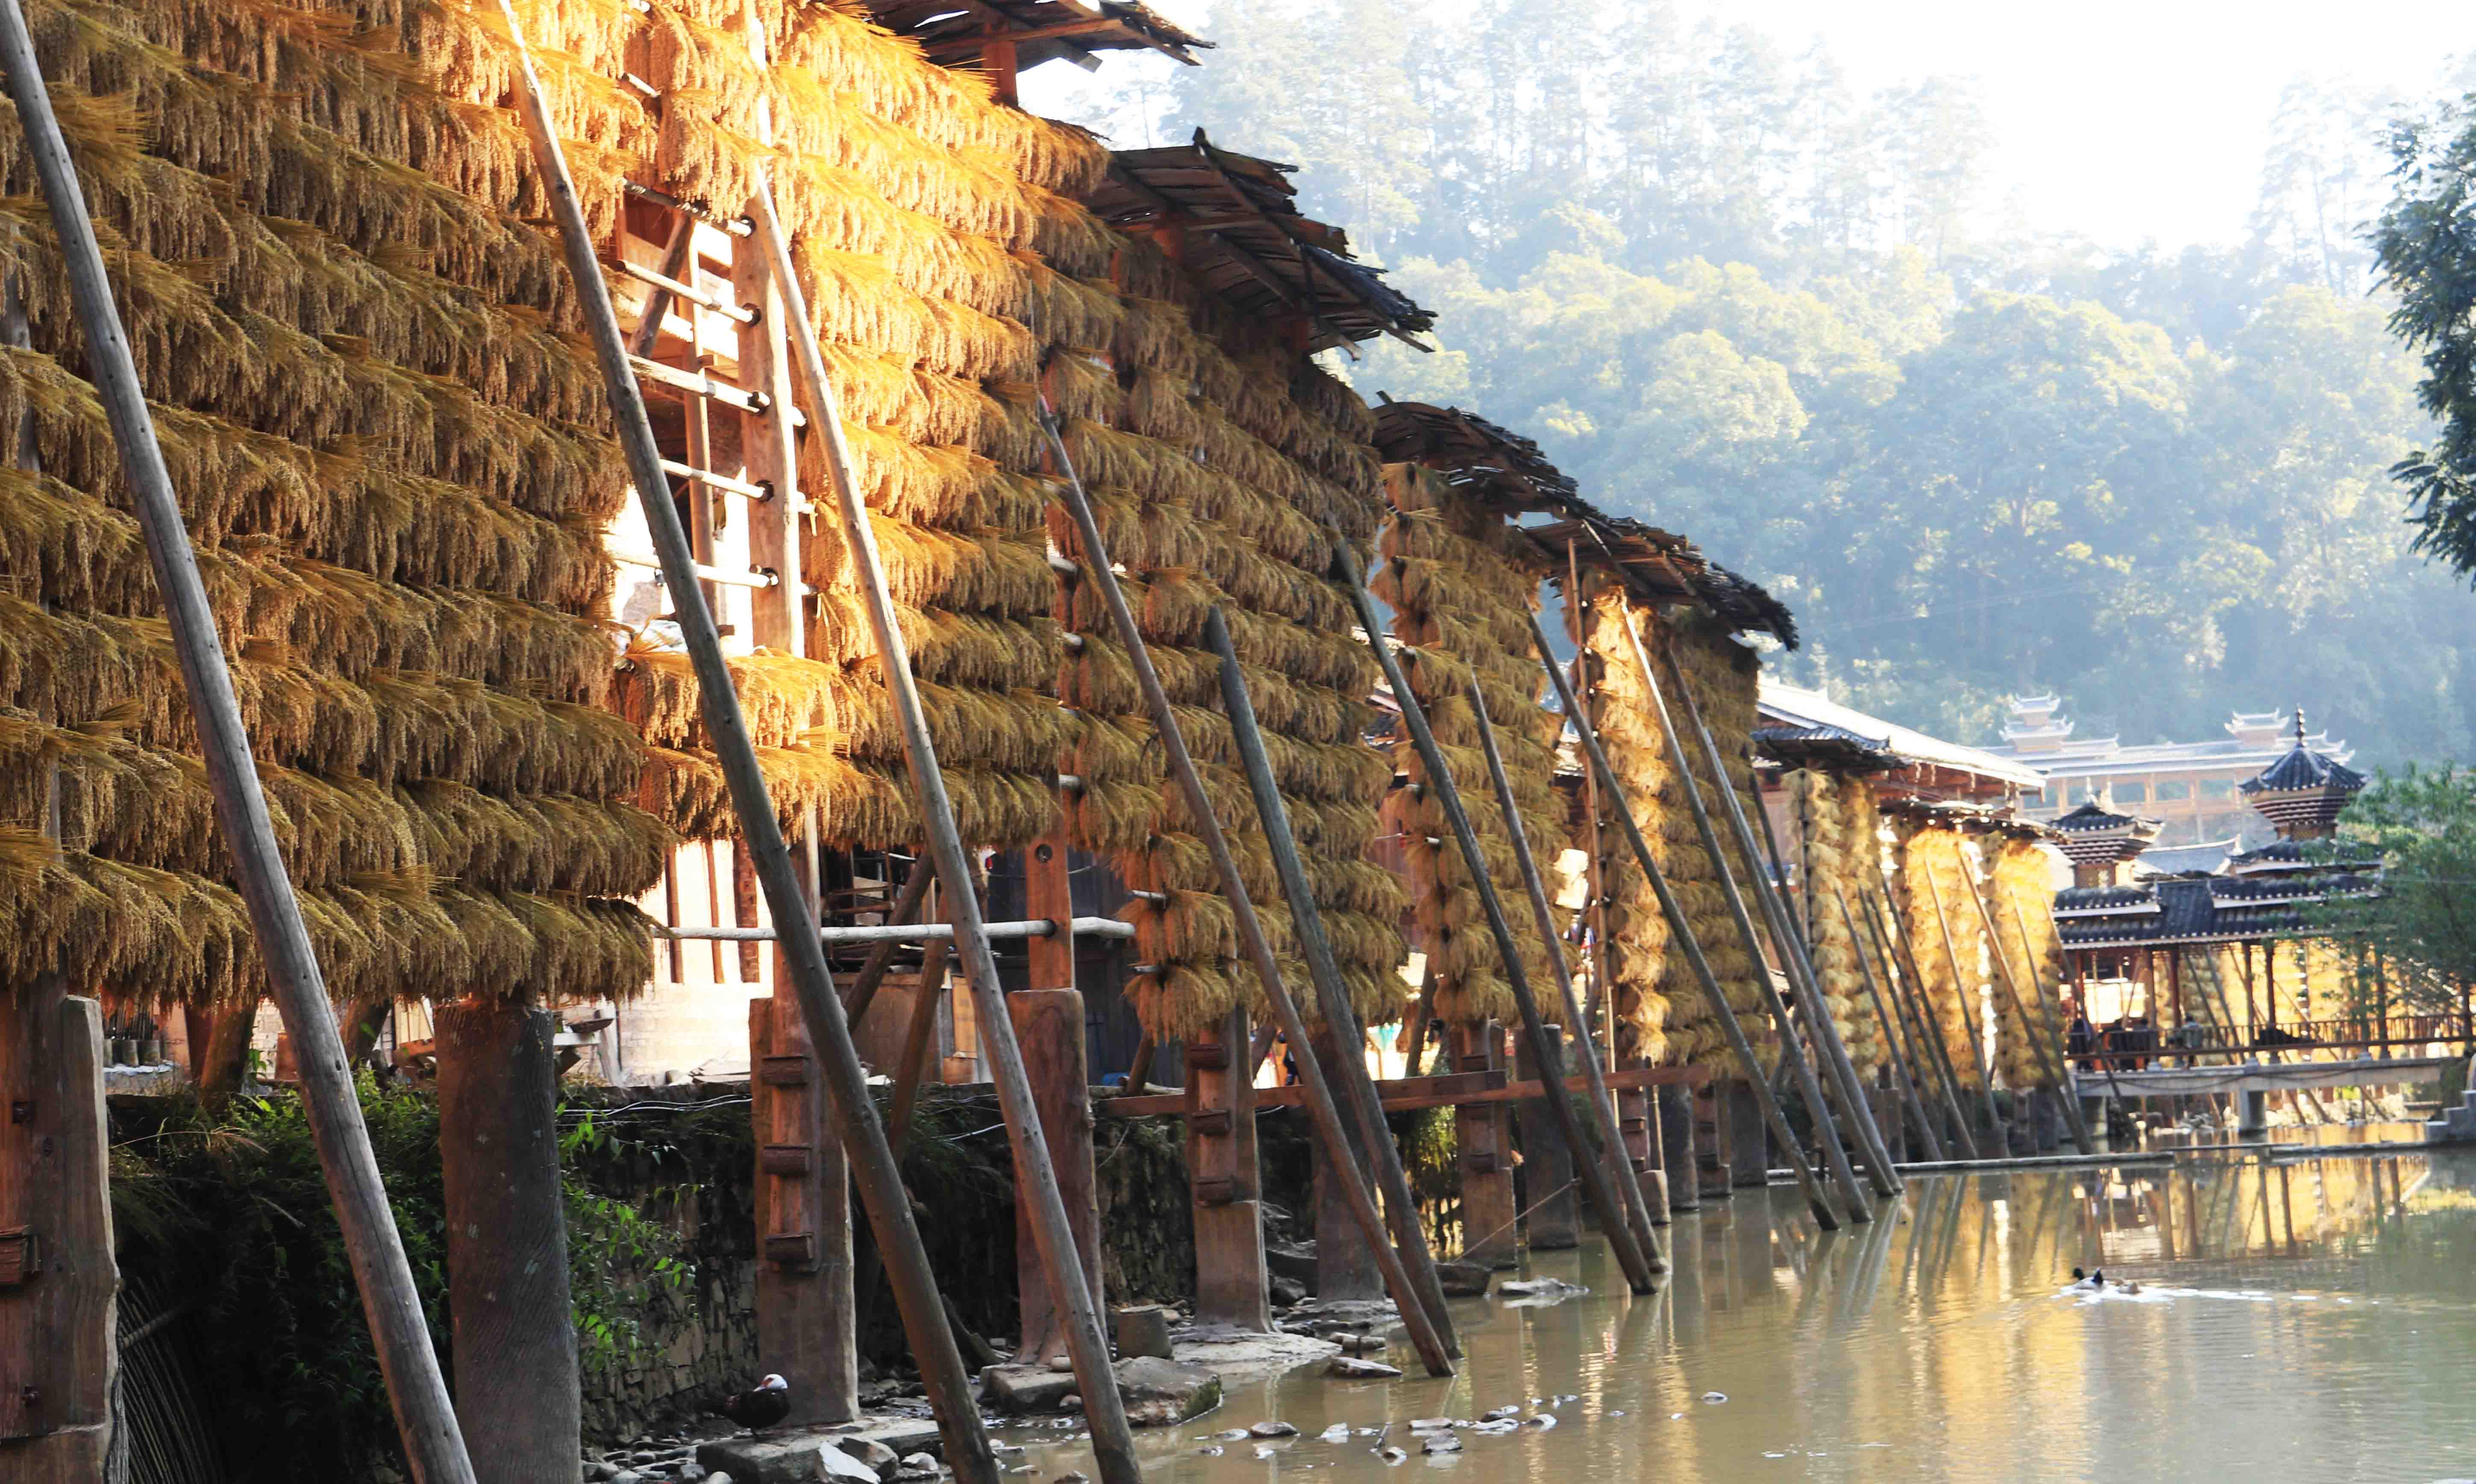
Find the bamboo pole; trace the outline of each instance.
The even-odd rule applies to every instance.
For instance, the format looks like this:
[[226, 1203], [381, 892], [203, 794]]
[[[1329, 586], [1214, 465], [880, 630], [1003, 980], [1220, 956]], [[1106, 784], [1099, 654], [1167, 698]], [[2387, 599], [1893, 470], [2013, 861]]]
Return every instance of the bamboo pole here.
[[[1228, 630], [1217, 604], [1206, 610], [1206, 645], [1220, 657], [1219, 683], [1233, 738], [1321, 1008], [1335, 1046], [1352, 1049], [1335, 1059], [1346, 1077], [1352, 1063], [1364, 1073], [1364, 1038], [1323, 926], [1321, 912], [1300, 855]], [[1396, 1247], [1358, 1165], [1359, 1153], [1352, 1150], [1302, 1017], [1276, 975], [1267, 999], [1294, 1052], [1298, 1075], [1328, 1164], [1325, 1174], [1336, 1181], [1430, 1374], [1452, 1375], [1454, 1367]], [[1391, 1142], [1389, 1125], [1361, 1118], [1359, 1131], [1372, 1158], [1376, 1141]]]
[[[1908, 954], [1904, 972], [1894, 947], [1906, 950], [1905, 940], [1895, 939], [1877, 915], [1877, 902], [1861, 892], [1869, 934], [1885, 968], [1889, 993], [1901, 1015], [1903, 1031], [1912, 1036], [1917, 1056], [1932, 1075], [1930, 1084], [1940, 1087], [1940, 1102], [1955, 1144], [1971, 1160], [1980, 1157], [1962, 1106], [1960, 1086], [1937, 1029], [1928, 1017], [1918, 988], [1918, 974], [1913, 953]], [[1882, 904], [1883, 914], [1898, 924], [1886, 900]]]
[[[1692, 758], [1667, 705], [1664, 692], [1628, 603], [1623, 615], [1628, 641], [1642, 673], [1699, 839], [1719, 879], [1721, 895], [1746, 950], [1758, 993], [1779, 1030], [1782, 1058], [1790, 1068], [1815, 1125], [1825, 1165], [1844, 1195], [1851, 1220], [1866, 1224], [1873, 1219], [1872, 1205], [1850, 1165], [1818, 1080], [1797, 1041], [1785, 1005], [1770, 977], [1761, 945], [1693, 771]], [[1714, 747], [1712, 755], [1716, 786], [1733, 797], [1733, 787]], [[1748, 1077], [1760, 1082], [1760, 1066], [1748, 1059]]]
[[[2010, 971], [1997, 925], [1980, 891], [1973, 889], [1968, 893], [1988, 934], [1999, 982], [2035, 1051], [2042, 1068], [2054, 1078], [2059, 1093], [2068, 1104], [2067, 1082], [2058, 1065], [2061, 1048], [2049, 1048], [2029, 1020], [2028, 1008]], [[2072, 1111], [2067, 1121], [2078, 1151], [2085, 1156], [2094, 1154], [2094, 1147], [2076, 1111]], [[2027, 938], [2023, 938], [2024, 955], [2035, 951]]]
[[1974, 997], [1959, 965], [1945, 909], [1931, 869], [1919, 872], [1927, 885], [1944, 952], [1955, 979], [1955, 992], [1972, 1041], [1973, 1064], [1979, 1073], [1990, 1129], [1999, 1142], [2002, 1136], [2002, 1125], [1993, 1095], [1991, 1052], [1971, 1001]]
[[933, 1036], [950, 950], [949, 939], [931, 939], [925, 946], [918, 988], [905, 1027], [905, 1035], [894, 1079], [894, 1091], [886, 1125], [889, 1148], [899, 1164], [925, 1078], [925, 1064]]
[[[1060, 1320], [1091, 1428], [1096, 1463], [1105, 1484], [1138, 1484], [1141, 1471], [1094, 1297], [1088, 1285], [995, 963], [972, 873], [913, 675], [908, 651], [847, 448], [837, 395], [829, 377], [768, 185], [761, 172], [748, 205], [780, 293], [796, 364], [810, 398], [852, 561], [865, 593], [870, 625], [904, 737], [907, 767], [954, 929], [954, 952], [973, 995], [984, 1059], [990, 1067], [1009, 1138], [1019, 1190]], [[959, 1380], [962, 1368], [941, 1308], [933, 1311], [934, 1328]], [[827, 987], [838, 1054], [850, 1045], [839, 1003]], [[973, 1412], [972, 1443], [983, 1454], [989, 1447]], [[909, 1216], [897, 1180], [885, 1192]], [[872, 1125], [876, 1115], [863, 1088], [856, 1093]], [[904, 1261], [926, 1260], [913, 1252], [901, 1254]]]
[[1720, 785], [1743, 863], [1781, 961], [1800, 998], [1800, 1008], [1843, 1107], [1853, 1127], [1876, 1195], [1889, 1199], [1903, 1188], [1852, 1063], [1831, 1017], [1801, 935], [1794, 930], [1786, 904], [1773, 878], [1765, 873], [1743, 805], [1730, 782], [1726, 761], [1706, 723], [1691, 687], [1679, 671], [1678, 692], [1688, 719], [1696, 732]]
[[[711, 613], [696, 579], [692, 545], [672, 500], [653, 432], [576, 188], [549, 117], [538, 76], [510, 0], [502, 0], [501, 12], [517, 48], [526, 125], [537, 168], [548, 186], [567, 264], [613, 406], [614, 422], [699, 685], [701, 714], [741, 827], [744, 845], [777, 925], [815, 922], [766, 786]], [[944, 1443], [948, 1464], [969, 1484], [995, 1484], [1001, 1476], [894, 1160], [886, 1141], [814, 928], [779, 933], [778, 943], [829, 1090], [832, 1115], [857, 1181]], [[931, 765], [923, 802], [933, 838], [950, 845], [956, 881], [968, 884], [943, 787]], [[1097, 1449], [1109, 1484], [1138, 1484], [1129, 1450], [1118, 1469], [1102, 1424], [1095, 1427]], [[858, 529], [877, 615], [886, 607], [880, 572], [864, 524]], [[926, 739], [904, 664], [898, 693], [912, 698], [905, 741]], [[1104, 1412], [1118, 1408], [1115, 1386], [1091, 1400]], [[800, 305], [797, 282], [782, 271], [785, 303]], [[792, 315], [800, 329], [807, 326], [803, 305]]]
[[[1269, 1002], [1277, 1003], [1288, 999], [1280, 969], [1260, 922], [1137, 622], [1126, 601], [1086, 490], [1043, 395], [1039, 394], [1042, 428], [1064, 479], [1064, 489], [1091, 578], [1100, 592], [1155, 725], [1169, 765], [1232, 909], [1234, 924]], [[1367, 1157], [1373, 1158], [1395, 1237], [1416, 1295], [1416, 1308], [1424, 1314], [1448, 1365], [1461, 1351], [1413, 1194], [1373, 1082], [1360, 1059], [1344, 1058], [1343, 1074]], [[1344, 1000], [1338, 1024], [1356, 1025]], [[1249, 1054], [1250, 1076], [1263, 1053]], [[1303, 1053], [1307, 1048], [1303, 1039], [1293, 1043]], [[1344, 1168], [1355, 1169], [1355, 1160], [1343, 1160]]]
[[1835, 889], [1835, 898], [1859, 963], [1862, 977], [1878, 1019], [1885, 1028], [1886, 1045], [1894, 1077], [1910, 1117], [1915, 1121], [1930, 1161], [1943, 1162], [1947, 1154], [1929, 1116], [1911, 1070], [1910, 1057], [1904, 1050], [1908, 1040], [1906, 1023], [1896, 1020], [1877, 981], [1845, 893]]
[[[2061, 992], [2059, 976], [2056, 995], [2048, 996], [2042, 977], [2033, 981], [2050, 1043], [2056, 1050], [2058, 1060], [2064, 1069], [2060, 1090], [2066, 1103], [2068, 1116], [2076, 1127], [2076, 1147], [2089, 1148], [2092, 1143], [2074, 1084], [2065, 1035], [2056, 1002]], [[2034, 964], [2034, 949], [2020, 903], [2016, 898], [2011, 903], [2016, 929], [2024, 946], [2024, 955]], [[2227, 1010], [2222, 992], [2218, 1001], [2222, 1017]]]
[[[1548, 944], [1567, 1022], [1578, 1031], [1569, 1039], [1578, 1050], [1612, 1183], [1618, 1188], [1636, 1229], [1650, 1246], [1649, 1256], [1664, 1270], [1667, 1260], [1658, 1250], [1651, 1214], [1621, 1135], [1599, 1056], [1589, 1034], [1554, 923], [1553, 908], [1530, 845], [1475, 673], [1469, 688], [1482, 751], [1543, 943]], [[1541, 1080], [1556, 1086], [1564, 1076], [1563, 1068], [1541, 1062]], [[1572, 1151], [1577, 1160], [1587, 1157], [1587, 1151], [1576, 1145]]]
[[1655, 894], [1675, 944], [1683, 948], [1690, 969], [1713, 1005], [1723, 1033], [1740, 1061], [1756, 1075], [1750, 1078], [1766, 1124], [1787, 1158], [1820, 1228], [1834, 1230], [1842, 1224], [1807, 1160], [1767, 1081], [1763, 1079], [1749, 1040], [1723, 994], [1677, 899], [1643, 835], [1632, 807], [1590, 721], [1560, 666], [1556, 665], [1546, 634], [1533, 614], [1531, 624], [1535, 648], [1558, 695], [1559, 702], [1583, 749], [1604, 783], [1603, 796]]
[[475, 1475], [375, 1159], [323, 976], [280, 851], [213, 614], [119, 317], [76, 168], [59, 126], [19, 0], [0, 0], [0, 59], [59, 241], [89, 369], [118, 449], [189, 698], [215, 808], [268, 980], [298, 1058], [301, 1095], [409, 1462], [418, 1484], [471, 1484]]
[[[1548, 1038], [1498, 894], [1448, 765], [1397, 657], [1388, 644], [1356, 553], [1345, 542], [1335, 542], [1335, 558], [1368, 642], [1389, 686], [1427, 775], [1425, 783], [1450, 825], [1459, 853], [1476, 891], [1511, 993], [1523, 1018], [1525, 1037], [1540, 1067], [1562, 1067], [1561, 1057]], [[1665, 1265], [1642, 1246], [1649, 1239], [1647, 1226], [1639, 1240], [1604, 1164], [1590, 1158], [1569, 1098], [1552, 1096], [1546, 1101], [1579, 1172], [1584, 1189], [1611, 1249], [1635, 1293], [1649, 1293]]]

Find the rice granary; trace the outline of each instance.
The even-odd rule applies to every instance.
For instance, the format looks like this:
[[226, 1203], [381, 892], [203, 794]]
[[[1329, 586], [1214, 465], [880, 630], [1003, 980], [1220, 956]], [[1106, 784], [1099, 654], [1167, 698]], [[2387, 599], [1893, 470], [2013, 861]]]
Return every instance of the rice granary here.
[[[89, 1363], [120, 1311], [108, 1206], [136, 1104], [227, 1161], [234, 1107], [301, 1110], [336, 1229], [320, 1272], [362, 1299], [340, 1360], [397, 1424], [355, 1460], [430, 1479], [572, 1477], [590, 1415], [682, 1431], [710, 1410], [755, 1430], [923, 1426], [957, 1476], [996, 1484], [981, 1407], [1056, 1409], [1071, 1380], [1102, 1484], [1136, 1484], [1129, 1426], [1102, 1316], [1170, 1362], [1170, 1301], [1205, 1333], [1263, 1338], [1304, 1270], [1334, 1298], [1384, 1302], [1436, 1377], [1456, 1346], [1431, 1239], [1469, 1275], [1579, 1238], [1578, 1186], [1636, 1294], [1653, 1287], [1658, 1212], [1793, 1166], [1829, 1225], [1819, 1170], [1896, 1097], [1897, 1042], [1865, 978], [1877, 921], [1898, 940], [1879, 991], [1919, 997], [1969, 1086], [1991, 1036], [1997, 1091], [2056, 1090], [2037, 1052], [2074, 946], [2045, 906], [2053, 830], [2017, 821], [2036, 774], [1867, 718], [1764, 674], [1799, 641], [1787, 607], [1678, 535], [1599, 508], [1530, 439], [1462, 409], [1378, 395], [1363, 342], [1427, 343], [1435, 318], [1362, 260], [1283, 165], [1211, 139], [1130, 149], [1022, 107], [1022, 69], [1132, 49], [1193, 65], [1209, 43], [1127, 0], [20, 0], [41, 77], [16, 71], [0, 147], [0, 1085], [54, 1088], [0, 1130], [0, 1377], [1, 1444], [111, 1431], [112, 1382]], [[633, 1158], [629, 1120], [684, 1123], [721, 1109], [730, 1127], [636, 1208], [578, 1182], [579, 1150]], [[1822, 1015], [1847, 1052], [1830, 1099], [1790, 1085], [1787, 1047], [1833, 1071]], [[1233, 725], [1208, 621], [1219, 614], [1261, 739]], [[2339, 993], [2326, 947], [2292, 982], [2309, 1012]], [[581, 1330], [635, 1358], [603, 1376], [582, 1366]], [[1490, 780], [1474, 691], [1506, 768], [1511, 814]], [[1995, 952], [2032, 1000], [2026, 1018], [1989, 986]], [[641, 1333], [586, 1314], [635, 1288]], [[421, 1117], [410, 1175], [374, 1151]], [[1872, 1219], [1843, 1160], [1840, 1207]]]

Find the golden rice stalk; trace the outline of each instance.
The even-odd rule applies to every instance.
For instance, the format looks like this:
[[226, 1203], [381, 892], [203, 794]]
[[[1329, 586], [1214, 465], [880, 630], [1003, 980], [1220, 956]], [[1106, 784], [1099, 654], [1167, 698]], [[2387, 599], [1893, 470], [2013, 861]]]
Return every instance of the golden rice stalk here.
[[[1983, 1008], [1989, 962], [1983, 930], [1963, 893], [1970, 890], [1974, 872], [1968, 858], [1968, 844], [1957, 830], [1903, 820], [1898, 829], [1901, 907], [1915, 953], [1921, 988], [1955, 1072], [1970, 1086], [1982, 1083], [1982, 1052], [1971, 1034]], [[1943, 911], [1935, 910], [1938, 892]]]
[[[2055, 1087], [2055, 1081], [2037, 1047], [2049, 1037], [2042, 1006], [2055, 1006], [2063, 976], [2063, 951], [2054, 926], [2052, 878], [2047, 852], [2029, 839], [2006, 838], [1995, 851], [1990, 877], [1989, 906], [1996, 924], [1995, 939], [2027, 1016], [2015, 1009], [2009, 997], [1998, 995], [1997, 1040], [2000, 1068], [2006, 1085], [2016, 1089]], [[2196, 1004], [2208, 997], [2194, 993], [2190, 1000]], [[2020, 933], [2024, 927], [2029, 936], [2025, 946]], [[2064, 1019], [2057, 1008], [2056, 1024]], [[2060, 1059], [2060, 1050], [2048, 1053]]]

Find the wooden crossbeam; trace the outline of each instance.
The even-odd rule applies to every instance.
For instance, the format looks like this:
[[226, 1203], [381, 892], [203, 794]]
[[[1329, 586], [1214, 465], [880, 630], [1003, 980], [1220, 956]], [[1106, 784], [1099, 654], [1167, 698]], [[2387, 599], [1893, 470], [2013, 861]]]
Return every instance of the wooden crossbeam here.
[[[1453, 1074], [1382, 1080], [1374, 1083], [1386, 1112], [1517, 1101], [1544, 1097], [1545, 1085], [1539, 1081], [1509, 1080], [1501, 1072]], [[1605, 1085], [1612, 1091], [1637, 1090], [1661, 1085], [1701, 1086], [1711, 1078], [1707, 1066], [1629, 1068], [1605, 1073]], [[1102, 1117], [1124, 1118], [1183, 1114], [1193, 1110], [1187, 1093], [1113, 1097], [1096, 1101], [1095, 1112]], [[1302, 1106], [1305, 1095], [1296, 1084], [1255, 1089], [1253, 1101], [1257, 1109]], [[1578, 1075], [1563, 1079], [1570, 1093], [1588, 1094], [1588, 1077]]]

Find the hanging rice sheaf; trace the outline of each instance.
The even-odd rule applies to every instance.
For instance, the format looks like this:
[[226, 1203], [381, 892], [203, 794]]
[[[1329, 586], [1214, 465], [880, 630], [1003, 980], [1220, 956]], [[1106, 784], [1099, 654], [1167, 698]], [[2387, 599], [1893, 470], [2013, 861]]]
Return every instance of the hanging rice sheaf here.
[[[1626, 596], [1601, 573], [1583, 575], [1582, 696], [1586, 697], [1598, 737], [1662, 875], [1671, 875], [1681, 851], [1696, 847], [1675, 843], [1668, 809], [1683, 810], [1655, 716], [1623, 631]], [[1672, 1006], [1664, 983], [1671, 933], [1656, 897], [1611, 808], [1602, 810], [1596, 849], [1604, 885], [1605, 972], [1621, 1061], [1683, 1062], [1696, 1029], [1671, 1029]]]
[[[1373, 721], [1376, 665], [1353, 636], [1350, 605], [1331, 580], [1335, 540], [1355, 542], [1363, 559], [1384, 510], [1366, 407], [1260, 322], [1237, 318], [1147, 240], [1121, 237], [1115, 276], [1127, 300], [1105, 344], [1052, 357], [1048, 384], [1124, 585], [1254, 901], [1280, 954], [1290, 952], [1290, 925], [1219, 705], [1218, 662], [1202, 645], [1204, 617], [1216, 603], [1224, 611], [1332, 947], [1357, 1012], [1371, 1026], [1399, 1018], [1402, 890], [1391, 873], [1365, 856], [1392, 768], [1361, 740]], [[1074, 766], [1085, 785], [1069, 821], [1076, 845], [1104, 854], [1128, 885], [1167, 899], [1133, 905], [1138, 962], [1153, 967], [1128, 987], [1144, 1026], [1162, 1040], [1213, 1030], [1233, 1007], [1266, 1013], [1252, 973], [1238, 962], [1233, 921], [1177, 787], [1167, 779], [1132, 673], [1090, 582], [1071, 583], [1067, 623], [1082, 639], [1059, 677], [1060, 696], [1086, 723]], [[1071, 558], [1087, 559], [1074, 526], [1052, 507], [1049, 535]]]
[[[624, 996], [650, 977], [643, 920], [623, 902], [656, 879], [670, 831], [631, 804], [645, 749], [607, 703], [613, 650], [597, 623], [611, 579], [596, 534], [627, 498], [595, 364], [575, 335], [575, 303], [553, 240], [525, 223], [548, 210], [506, 94], [508, 52], [493, 21], [455, 8], [334, 10], [34, 0], [28, 17], [115, 278], [114, 290], [228, 652], [280, 838], [332, 991], [340, 997], [515, 995], [544, 1000]], [[189, 711], [69, 304], [57, 247], [13, 117], [0, 123], [0, 267], [23, 311], [23, 332], [0, 352], [0, 427], [25, 454], [0, 481], [0, 973], [11, 985], [48, 970], [137, 1003], [254, 996], [260, 980], [208, 804]], [[554, 111], [588, 177], [618, 152], [653, 144], [641, 103], [613, 83], [630, 19], [576, 7], [538, 18]]]
[[1964, 1083], [1972, 1087], [1983, 1084], [1983, 1052], [1976, 1039], [1988, 968], [1984, 931], [1965, 895], [1975, 877], [1968, 841], [1956, 830], [1903, 818], [1897, 826], [1902, 912], [1925, 999], [1954, 1069]]
[[[1693, 772], [1726, 857], [1726, 868], [1743, 892], [1749, 891], [1720, 788], [1732, 789], [1750, 825], [1758, 803], [1751, 773], [1751, 733], [1756, 721], [1759, 661], [1753, 651], [1731, 638], [1720, 622], [1697, 610], [1677, 609], [1665, 616], [1659, 630], [1645, 625], [1645, 640], [1663, 671], [1662, 682], [1693, 762]], [[1671, 812], [1693, 841], [1672, 873], [1710, 964], [1759, 1058], [1769, 1065], [1775, 1041], [1756, 975], [1769, 972], [1746, 951], [1721, 889], [1721, 867], [1710, 860], [1681, 795]], [[1689, 1021], [1708, 1027], [1696, 1033], [1707, 1049], [1694, 1056], [1728, 1076], [1764, 1075], [1761, 1069], [1742, 1069], [1683, 957], [1673, 955], [1667, 967], [1670, 993]], [[1727, 767], [1725, 779], [1715, 778], [1682, 700], [1688, 687]], [[1745, 903], [1750, 915], [1760, 910], [1748, 895]]]
[[1881, 1067], [1888, 1053], [1883, 1028], [1867, 987], [1857, 941], [1840, 904], [1846, 901], [1853, 914], [1867, 885], [1873, 880], [1879, 851], [1872, 788], [1863, 776], [1839, 776], [1809, 767], [1787, 773], [1785, 784], [1795, 823], [1806, 940], [1821, 992], [1851, 1060], [1862, 1073]]
[[[1404, 645], [1405, 673], [1446, 755], [1507, 912], [1531, 989], [1544, 1005], [1554, 1005], [1553, 943], [1543, 941], [1520, 895], [1521, 875], [1487, 768], [1467, 687], [1477, 677], [1534, 857], [1545, 872], [1562, 850], [1568, 807], [1553, 786], [1559, 720], [1538, 704], [1540, 681], [1529, 626], [1546, 563], [1535, 547], [1496, 513], [1423, 466], [1386, 465], [1383, 483], [1395, 513], [1384, 529], [1371, 588], [1395, 611], [1394, 633]], [[1435, 976], [1435, 1013], [1449, 1022], [1510, 1021], [1517, 1013], [1494, 938], [1449, 826], [1407, 738], [1396, 748], [1395, 765], [1411, 785], [1387, 796], [1387, 828], [1404, 840], [1418, 940]]]
[[[2016, 1089], [2052, 1088], [2055, 1079], [2038, 1047], [2051, 1039], [2040, 1006], [2061, 978], [2063, 956], [2052, 915], [2052, 876], [2048, 853], [2030, 840], [2007, 837], [1993, 849], [1988, 902], [1995, 922], [1996, 939], [2021, 1002], [2021, 1010], [2015, 1009], [2010, 996], [1999, 993], [1996, 1037], [1999, 1068], [2006, 1086]], [[2025, 946], [2020, 933], [2025, 925], [2028, 940]]]

